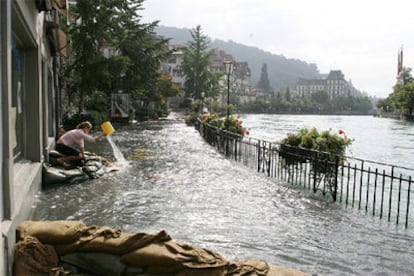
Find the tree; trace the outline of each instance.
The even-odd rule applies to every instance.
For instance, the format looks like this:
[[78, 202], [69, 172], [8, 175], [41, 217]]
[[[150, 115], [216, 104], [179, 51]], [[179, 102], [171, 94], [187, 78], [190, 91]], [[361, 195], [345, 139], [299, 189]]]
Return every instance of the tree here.
[[286, 101], [290, 101], [291, 100], [291, 96], [290, 89], [288, 86], [286, 89], [285, 97]]
[[393, 88], [393, 93], [389, 97], [392, 104], [394, 108], [402, 113], [407, 113], [410, 115], [412, 115], [414, 107], [414, 79], [411, 74], [411, 68], [404, 67], [399, 78], [400, 78], [401, 82], [396, 84]]
[[268, 94], [272, 92], [272, 87], [271, 89], [270, 83], [268, 77], [267, 64], [265, 63], [262, 65], [260, 79], [257, 85], [257, 87], [261, 89], [264, 93]]
[[184, 53], [182, 65], [182, 69], [186, 79], [184, 86], [186, 97], [192, 97], [196, 99], [201, 99], [201, 92], [208, 92], [216, 84], [217, 80], [213, 79], [214, 75], [210, 73], [208, 69], [212, 52], [207, 50], [209, 42], [208, 38], [203, 34], [200, 25], [191, 31], [192, 40], [186, 44], [187, 47]]
[[411, 73], [412, 69], [411, 68], [403, 67], [403, 68], [398, 78], [400, 79], [403, 85], [406, 84], [413, 82], [414, 82], [414, 78], [413, 78]]
[[329, 96], [327, 92], [323, 91], [318, 91], [311, 94], [311, 99], [317, 103], [322, 105], [326, 105], [329, 101]]
[[391, 97], [387, 97], [386, 99], [379, 99], [376, 105], [377, 109], [378, 109], [385, 112], [392, 112], [394, 111], [392, 102], [391, 101]]
[[404, 85], [400, 85], [398, 84], [394, 87], [394, 91], [392, 97], [392, 101], [396, 109], [403, 113], [407, 113], [410, 115], [412, 115], [414, 107], [414, 82], [412, 82]]
[[[101, 95], [106, 95], [108, 106], [111, 93], [121, 90], [131, 94], [135, 99], [139, 97], [150, 99], [159, 77], [158, 73], [160, 61], [168, 55], [167, 40], [157, 38], [154, 30], [159, 22], [154, 22], [141, 25], [139, 12], [142, 8], [143, 0], [97, 0], [93, 1], [83, 0], [78, 0], [76, 5], [71, 10], [72, 16], [75, 20], [74, 24], [69, 26], [67, 32], [71, 35], [73, 43], [73, 55], [69, 61], [64, 67], [65, 73], [65, 80], [76, 93], [71, 94], [73, 100], [77, 100], [79, 114], [83, 112], [89, 103], [89, 108], [94, 108], [94, 101], [92, 96], [95, 91], [102, 91]], [[103, 45], [108, 45], [117, 53], [106, 59], [101, 51]]]

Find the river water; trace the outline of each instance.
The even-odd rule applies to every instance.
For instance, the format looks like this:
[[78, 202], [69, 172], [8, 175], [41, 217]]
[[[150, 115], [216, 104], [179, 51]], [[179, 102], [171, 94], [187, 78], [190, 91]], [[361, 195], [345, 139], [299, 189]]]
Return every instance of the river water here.
[[[120, 164], [121, 170], [81, 184], [53, 187], [39, 194], [33, 216], [33, 220], [82, 220], [88, 224], [105, 225], [129, 232], [139, 232], [156, 233], [164, 228], [175, 240], [214, 250], [230, 260], [256, 258], [278, 265], [282, 265], [321, 275], [414, 275], [414, 227], [405, 228], [370, 216], [339, 204], [328, 203], [305, 190], [295, 189], [246, 168], [242, 164], [228, 160], [205, 142], [194, 128], [185, 125], [181, 117], [173, 113], [168, 119], [116, 127], [112, 139], [128, 161], [128, 165]], [[374, 158], [394, 156], [395, 149], [381, 148], [387, 145], [395, 145], [395, 141], [403, 141], [404, 137], [393, 137], [391, 141], [364, 142], [374, 151], [382, 150], [382, 154], [369, 153], [359, 141], [360, 137], [372, 137], [366, 131], [372, 127], [379, 128], [384, 140], [392, 137], [393, 130], [402, 131], [397, 133], [414, 133], [413, 125], [370, 117], [245, 115], [243, 125], [252, 128], [250, 136], [272, 141], [281, 139], [288, 131], [305, 126], [340, 128], [345, 130], [348, 136], [354, 138], [353, 153], [360, 157]], [[113, 160], [114, 156], [111, 146], [105, 141], [86, 145], [89, 150]], [[406, 134], [405, 139], [410, 141], [411, 134]], [[361, 156], [356, 153], [362, 148], [366, 151], [360, 152]], [[370, 134], [379, 137], [377, 133]]]
[[319, 131], [329, 130], [333, 133], [343, 129], [348, 138], [352, 139], [353, 143], [349, 148], [347, 154], [348, 156], [410, 168], [414, 169], [414, 159], [410, 157], [414, 156], [414, 123], [370, 116], [331, 116], [299, 115], [275, 115], [249, 114], [241, 116], [244, 126], [251, 128], [250, 136], [268, 141], [279, 141], [284, 138], [289, 133], [295, 133], [301, 129], [306, 128], [310, 129], [314, 127]]

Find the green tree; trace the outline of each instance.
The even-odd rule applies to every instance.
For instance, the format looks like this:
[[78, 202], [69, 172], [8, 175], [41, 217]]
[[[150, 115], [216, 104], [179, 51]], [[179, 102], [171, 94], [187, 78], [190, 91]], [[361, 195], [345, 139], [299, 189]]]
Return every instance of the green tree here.
[[260, 79], [257, 85], [257, 87], [261, 89], [264, 93], [268, 94], [272, 92], [272, 88], [271, 88], [268, 76], [267, 65], [265, 62], [262, 66], [261, 70]]
[[222, 87], [220, 84], [220, 79], [222, 78], [223, 74], [222, 72], [216, 72], [208, 71], [208, 80], [206, 90], [206, 97], [210, 97], [216, 99], [220, 95], [222, 91]]
[[391, 102], [394, 109], [402, 113], [412, 115], [414, 107], [414, 79], [411, 74], [411, 68], [404, 67], [400, 76], [399, 77], [400, 82], [397, 83], [393, 88], [393, 93], [387, 99]]
[[144, 106], [148, 106], [150, 102], [154, 102], [157, 104], [160, 99], [158, 96], [160, 92], [157, 89], [157, 85], [160, 78], [159, 68], [162, 61], [167, 59], [171, 53], [167, 46], [168, 42], [166, 39], [156, 38], [154, 29], [156, 25], [154, 24], [148, 24], [150, 25], [141, 26], [141, 28], [132, 29], [128, 34], [127, 38], [121, 43], [120, 48], [123, 55], [129, 58], [129, 62], [123, 77], [123, 89], [129, 93], [134, 101], [141, 100], [144, 104]]
[[329, 101], [329, 96], [327, 92], [323, 91], [318, 91], [311, 94], [311, 99], [317, 103], [321, 104], [322, 105], [326, 105]]
[[414, 82], [409, 82], [411, 83], [403, 84], [398, 84], [394, 86], [394, 91], [391, 99], [396, 109], [398, 110], [402, 113], [407, 113], [410, 115], [412, 115], [414, 107]]
[[290, 101], [291, 99], [291, 94], [290, 89], [288, 86], [286, 90], [285, 97], [286, 101]]
[[391, 97], [387, 97], [386, 99], [379, 99], [376, 106], [378, 110], [380, 110], [386, 112], [393, 112], [394, 110], [393, 105], [391, 101]]
[[413, 82], [414, 82], [414, 79], [411, 73], [412, 69], [407, 67], [404, 67], [402, 70], [400, 75], [399, 78], [404, 86], [405, 83], [406, 84]]
[[210, 58], [212, 54], [212, 50], [208, 50], [209, 39], [203, 34], [200, 26], [198, 26], [191, 31], [192, 40], [186, 44], [187, 47], [184, 53], [182, 65], [182, 69], [186, 79], [184, 86], [186, 97], [192, 97], [196, 99], [201, 99], [201, 92], [209, 92], [216, 84], [217, 80], [213, 79], [214, 75], [211, 74], [208, 69], [210, 62]]
[[[152, 96], [158, 80], [159, 75], [158, 71], [161, 60], [166, 58], [169, 53], [167, 46], [168, 40], [157, 38], [154, 30], [159, 22], [154, 22], [146, 24], [141, 24], [139, 14], [144, 0], [97, 0], [93, 1], [83, 0], [78, 0], [76, 5], [71, 9], [72, 18], [76, 18], [74, 23], [68, 27], [67, 32], [71, 35], [73, 43], [73, 55], [65, 65], [65, 80], [70, 86], [72, 100], [76, 100], [79, 114], [87, 108], [96, 108], [96, 97], [91, 97], [97, 91], [102, 91], [101, 95], [105, 95], [109, 107], [110, 94], [121, 90], [130, 94], [134, 100], [141, 97], [145, 100], [156, 98]], [[103, 57], [102, 46], [110, 45], [116, 54], [108, 58]]]

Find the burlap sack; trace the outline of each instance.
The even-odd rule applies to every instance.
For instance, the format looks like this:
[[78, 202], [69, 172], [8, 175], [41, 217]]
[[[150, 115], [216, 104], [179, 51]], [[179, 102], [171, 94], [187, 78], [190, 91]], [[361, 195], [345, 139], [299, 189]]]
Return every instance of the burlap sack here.
[[83, 237], [72, 243], [56, 245], [55, 248], [59, 255], [63, 255], [75, 252], [98, 252], [109, 253], [119, 255], [125, 254], [134, 250], [145, 246], [151, 243], [171, 240], [171, 238], [164, 230], [154, 235], [153, 234], [139, 233], [134, 234], [122, 232], [119, 230], [114, 230], [108, 227], [102, 227], [97, 229], [94, 231], [90, 231], [89, 235]]
[[229, 266], [228, 275], [252, 275], [263, 276], [268, 275], [269, 269], [270, 271], [269, 265], [265, 262], [255, 259], [245, 259], [247, 260], [243, 260], [236, 262], [234, 262]]
[[175, 274], [175, 276], [195, 276], [193, 275], [202, 276], [224, 276], [228, 275], [227, 272], [227, 268], [225, 267], [219, 267], [219, 268], [199, 269], [185, 269]]
[[52, 271], [56, 271], [58, 264], [59, 259], [53, 247], [54, 246], [42, 244], [39, 240], [33, 237], [29, 236], [25, 236], [23, 240], [18, 242], [15, 246], [15, 250], [13, 267], [15, 276], [39, 275], [44, 274], [48, 275], [49, 273], [53, 275]]
[[61, 256], [60, 258], [62, 266], [68, 264], [76, 267], [82, 271], [82, 274], [103, 275], [110, 275], [114, 276], [123, 275], [123, 273], [126, 269], [126, 266], [120, 262], [120, 256], [106, 253], [94, 252], [78, 252]]
[[120, 261], [127, 265], [146, 268], [146, 273], [176, 273], [188, 268], [203, 269], [225, 267], [229, 262], [222, 257], [220, 255], [205, 249], [195, 247], [170, 240], [162, 243], [153, 243], [122, 256]]
[[310, 274], [303, 272], [302, 271], [286, 267], [269, 264], [269, 271], [267, 274], [267, 276], [310, 276], [313, 274]]
[[37, 238], [40, 242], [53, 245], [60, 244], [71, 243], [77, 241], [81, 237], [83, 232], [87, 229], [86, 225], [80, 221], [25, 221], [20, 224], [17, 228], [18, 239], [23, 239], [27, 236], [32, 236]]

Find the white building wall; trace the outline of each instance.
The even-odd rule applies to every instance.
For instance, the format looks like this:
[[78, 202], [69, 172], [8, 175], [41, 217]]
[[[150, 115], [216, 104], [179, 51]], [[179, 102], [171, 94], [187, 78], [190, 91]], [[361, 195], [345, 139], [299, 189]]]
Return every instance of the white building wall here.
[[[0, 138], [0, 153], [2, 164], [0, 171], [0, 227], [1, 231], [0, 246], [0, 275], [13, 275], [11, 270], [16, 239], [16, 228], [21, 222], [30, 218], [35, 195], [41, 189], [41, 180], [44, 157], [44, 149], [48, 146], [44, 142], [44, 133], [48, 133], [44, 121], [47, 116], [47, 105], [46, 100], [44, 90], [49, 91], [50, 87], [44, 81], [43, 73], [51, 70], [43, 70], [52, 65], [48, 47], [45, 43], [43, 29], [43, 17], [36, 7], [36, 1], [6, 0], [0, 0], [0, 38], [0, 59], [1, 85], [0, 126], [2, 130]], [[15, 117], [19, 118], [20, 122], [16, 123]], [[18, 139], [14, 138], [17, 131]]]

